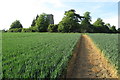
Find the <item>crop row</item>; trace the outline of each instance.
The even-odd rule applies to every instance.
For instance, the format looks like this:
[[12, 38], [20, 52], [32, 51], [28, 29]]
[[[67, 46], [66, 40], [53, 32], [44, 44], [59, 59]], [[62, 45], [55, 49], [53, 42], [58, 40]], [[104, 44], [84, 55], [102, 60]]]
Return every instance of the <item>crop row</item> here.
[[61, 75], [62, 71], [66, 68], [69, 58], [72, 54], [72, 51], [77, 42], [80, 37], [80, 34], [74, 33], [76, 34], [68, 33], [70, 34], [64, 33], [60, 33], [62, 34], [56, 33], [18, 33], [4, 33], [3, 36], [3, 48], [2, 63], [3, 69], [2, 67], [3, 73], [3, 78], [55, 78]]
[[118, 51], [119, 45], [118, 47], [119, 43], [118, 40], [118, 36], [120, 36], [120, 34], [88, 34], [92, 39], [97, 46], [98, 47], [99, 47], [102, 52], [103, 52], [105, 56], [115, 68], [119, 71], [120, 69], [119, 70], [120, 65], [118, 64], [119, 60], [118, 62], [119, 58], [119, 54], [120, 55]]

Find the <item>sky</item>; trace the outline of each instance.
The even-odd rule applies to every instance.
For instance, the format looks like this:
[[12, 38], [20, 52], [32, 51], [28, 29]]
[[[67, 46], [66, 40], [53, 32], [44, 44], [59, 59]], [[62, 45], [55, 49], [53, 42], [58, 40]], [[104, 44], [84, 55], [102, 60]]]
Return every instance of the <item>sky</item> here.
[[82, 16], [87, 11], [91, 13], [92, 21], [91, 23], [95, 22], [97, 18], [102, 18], [105, 23], [110, 23], [112, 25], [116, 25], [114, 26], [118, 27], [118, 1], [120, 0], [103, 0], [105, 1], [99, 0], [0, 0], [0, 11], [1, 9], [0, 16], [0, 30], [3, 29], [9, 29], [11, 24], [16, 20], [19, 20], [23, 26], [25, 28], [29, 28], [32, 23], [33, 19], [35, 18], [37, 14], [39, 15], [43, 13], [49, 14], [53, 14], [54, 16], [54, 23], [57, 24], [61, 21], [64, 15], [64, 12], [69, 10], [71, 9], [75, 9], [76, 13], [81, 15]]

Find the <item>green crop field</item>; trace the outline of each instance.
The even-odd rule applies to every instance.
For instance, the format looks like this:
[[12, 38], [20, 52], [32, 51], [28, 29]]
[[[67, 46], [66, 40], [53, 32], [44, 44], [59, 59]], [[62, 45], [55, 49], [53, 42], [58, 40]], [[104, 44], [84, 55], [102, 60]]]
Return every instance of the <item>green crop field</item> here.
[[118, 39], [118, 35], [120, 36], [120, 34], [93, 34], [88, 34], [92, 39], [94, 42], [100, 49], [104, 54], [107, 59], [109, 60], [112, 65], [114, 65], [114, 66], [119, 72], [120, 68], [119, 70], [120, 65], [118, 65], [118, 58], [119, 60], [118, 53], [118, 49], [119, 45], [118, 47], [119, 44]]
[[0, 31], [0, 80], [2, 77], [2, 33]]
[[[68, 61], [69, 61], [72, 55], [72, 52], [75, 47], [76, 44], [80, 38], [81, 33], [3, 33], [2, 38], [2, 58], [0, 54], [0, 63], [2, 62], [2, 66], [3, 78], [57, 78], [64, 73], [61, 72], [66, 69]], [[115, 68], [119, 71], [118, 66], [120, 67], [118, 64], [118, 34], [87, 34], [93, 41], [96, 45], [105, 55], [105, 56]], [[0, 75], [1, 77], [1, 72]]]
[[2, 49], [3, 50], [2, 57], [2, 63], [3, 69], [2, 67], [3, 73], [3, 78], [41, 78], [47, 78], [47, 77], [51, 78], [55, 78], [59, 76], [63, 70], [67, 65], [69, 59], [72, 54], [72, 51], [77, 42], [80, 37], [80, 34], [78, 33], [3, 33], [2, 41], [3, 39], [2, 46], [3, 44]]

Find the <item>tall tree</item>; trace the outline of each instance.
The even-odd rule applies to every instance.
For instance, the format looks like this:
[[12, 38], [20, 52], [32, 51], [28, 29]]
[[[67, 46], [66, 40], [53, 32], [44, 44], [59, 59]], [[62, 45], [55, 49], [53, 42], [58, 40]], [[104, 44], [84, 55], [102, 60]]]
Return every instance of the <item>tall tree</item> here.
[[44, 13], [40, 15], [35, 22], [36, 22], [35, 27], [36, 27], [38, 32], [46, 32], [49, 24], [49, 20], [47, 16], [48, 15]]
[[91, 23], [91, 19], [90, 12], [85, 12], [84, 15], [84, 17], [82, 21], [81, 20], [81, 25], [82, 29], [81, 27], [81, 32], [93, 32], [91, 25], [90, 21]]
[[[65, 11], [64, 15], [65, 15], [62, 20], [59, 24], [58, 29], [59, 32], [77, 32], [79, 27], [79, 20], [80, 22], [79, 18], [80, 17], [82, 17], [74, 12], [76, 11], [72, 9], [71, 10]], [[76, 17], [76, 15], [77, 15], [77, 16]], [[80, 19], [81, 19], [82, 18], [80, 18]], [[78, 16], [79, 16], [79, 17], [78, 17]]]
[[111, 27], [110, 23], [108, 23], [104, 25], [107, 25], [105, 26]]
[[47, 30], [50, 32], [57, 32], [58, 26], [57, 24], [51, 24], [49, 25]]
[[115, 33], [117, 33], [116, 26], [114, 26], [114, 25], [110, 27], [110, 32]]
[[120, 28], [118, 28], [117, 32], [120, 33]]
[[39, 16], [37, 15], [35, 19], [33, 19], [31, 26], [32, 27], [34, 27], [36, 23], [36, 21]]
[[107, 27], [101, 18], [98, 18], [93, 24], [94, 28], [94, 32], [97, 32], [100, 33], [98, 32], [103, 33], [109, 32], [109, 30], [108, 25]]
[[23, 27], [19, 20], [14, 21], [10, 26], [10, 29], [20, 28], [24, 28]]

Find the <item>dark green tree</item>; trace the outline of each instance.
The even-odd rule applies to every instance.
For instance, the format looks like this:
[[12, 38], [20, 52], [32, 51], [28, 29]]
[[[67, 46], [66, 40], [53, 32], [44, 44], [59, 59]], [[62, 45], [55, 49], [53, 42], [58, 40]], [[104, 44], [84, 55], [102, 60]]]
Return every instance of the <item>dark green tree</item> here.
[[36, 23], [35, 26], [36, 27], [38, 32], [46, 32], [49, 24], [49, 20], [46, 14], [44, 13], [40, 15], [35, 22]]
[[111, 27], [110, 23], [108, 23], [104, 25], [107, 25], [105, 26]]
[[37, 15], [35, 19], [33, 19], [31, 26], [32, 27], [34, 27], [36, 23], [36, 21], [39, 16]]
[[100, 33], [104, 33], [109, 32], [109, 30], [108, 25], [107, 27], [101, 18], [98, 18], [93, 24], [94, 28], [94, 32]]
[[90, 24], [91, 20], [90, 12], [85, 12], [84, 15], [84, 17], [82, 21], [81, 22], [81, 28], [80, 32], [93, 32], [91, 22]]
[[14, 29], [10, 29], [6, 32], [21, 32], [23, 28], [15, 28]]
[[0, 30], [2, 32], [8, 32], [4, 29], [2, 30]]
[[10, 29], [20, 28], [24, 28], [23, 27], [19, 20], [14, 21], [10, 26]]
[[118, 28], [117, 32], [120, 33], [120, 28]]
[[109, 28], [111, 33], [117, 33], [116, 26], [112, 25], [114, 26], [112, 26]]
[[84, 17], [85, 16], [80, 16], [80, 14], [76, 14], [75, 12], [77, 12], [73, 9], [69, 9], [71, 10], [65, 11], [65, 14], [69, 12], [74, 12], [75, 17], [79, 19], [79, 23]]
[[111, 26], [110, 23], [106, 23], [108, 24], [105, 24], [106, 29], [106, 33], [110, 33], [111, 32], [110, 29]]
[[57, 32], [58, 26], [57, 24], [53, 25], [55, 24], [50, 24], [48, 27], [48, 31], [51, 32]]
[[[65, 15], [62, 20], [62, 21], [59, 22], [58, 31], [61, 32], [78, 32], [79, 31], [78, 27], [79, 29], [79, 23], [81, 18], [79, 18], [82, 17], [74, 12], [76, 11], [72, 9], [68, 11], [65, 11], [64, 15]], [[76, 15], [77, 15], [77, 16], [76, 17]], [[78, 16], [79, 16], [79, 17], [78, 17]]]

